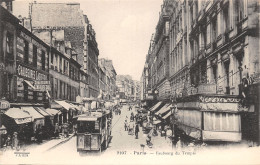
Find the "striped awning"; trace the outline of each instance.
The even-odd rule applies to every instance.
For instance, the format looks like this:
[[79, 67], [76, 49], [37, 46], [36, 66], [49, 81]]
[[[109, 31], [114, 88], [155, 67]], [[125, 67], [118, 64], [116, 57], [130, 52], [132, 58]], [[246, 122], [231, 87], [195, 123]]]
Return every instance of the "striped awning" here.
[[152, 111], [152, 112], [158, 109], [160, 105], [161, 107], [162, 103], [161, 101], [156, 104], [151, 108], [150, 107], [150, 111]]
[[159, 111], [155, 113], [156, 115], [163, 114], [169, 111], [170, 111], [171, 107], [171, 104], [167, 104], [163, 106]]
[[162, 117], [163, 119], [167, 119], [171, 114], [170, 110], [168, 113], [167, 113], [163, 116]]

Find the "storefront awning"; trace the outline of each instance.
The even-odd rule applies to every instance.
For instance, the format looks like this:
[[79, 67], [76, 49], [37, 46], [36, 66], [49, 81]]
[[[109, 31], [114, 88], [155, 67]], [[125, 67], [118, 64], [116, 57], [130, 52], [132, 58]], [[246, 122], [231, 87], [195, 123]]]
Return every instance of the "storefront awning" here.
[[46, 116], [51, 116], [51, 114], [47, 113], [45, 109], [46, 108], [40, 107], [34, 107], [41, 115]]
[[14, 119], [17, 124], [22, 124], [30, 122], [32, 122], [32, 118], [28, 112], [26, 112], [19, 108], [12, 108], [8, 109], [5, 113], [5, 115], [9, 116], [9, 117]]
[[22, 107], [21, 109], [29, 113], [30, 115], [31, 117], [32, 115], [32, 120], [38, 119], [42, 119], [45, 117], [42, 115], [36, 110], [32, 107], [28, 107], [30, 106], [26, 107]]
[[52, 115], [53, 116], [57, 115], [56, 114], [60, 115], [62, 113], [60, 111], [55, 109], [48, 108], [47, 107], [46, 112]]
[[71, 105], [71, 109], [78, 110], [79, 112], [80, 108], [78, 106], [71, 103], [68, 103]]
[[167, 113], [163, 116], [162, 117], [163, 119], [167, 119], [171, 114], [170, 110], [168, 113]]
[[162, 103], [163, 102], [159, 102], [151, 108], [150, 109], [151, 113], [152, 112], [158, 109], [160, 105], [161, 107]]
[[165, 113], [171, 109], [171, 104], [165, 104], [159, 111], [155, 113], [157, 115]]
[[154, 123], [153, 124], [157, 125], [158, 124], [162, 122], [160, 120], [156, 120], [152, 122]]
[[26, 82], [33, 90], [37, 89], [31, 84], [32, 83], [26, 80], [23, 81]]
[[73, 109], [72, 105], [64, 101], [60, 101], [56, 100], [54, 101], [57, 103], [67, 110]]

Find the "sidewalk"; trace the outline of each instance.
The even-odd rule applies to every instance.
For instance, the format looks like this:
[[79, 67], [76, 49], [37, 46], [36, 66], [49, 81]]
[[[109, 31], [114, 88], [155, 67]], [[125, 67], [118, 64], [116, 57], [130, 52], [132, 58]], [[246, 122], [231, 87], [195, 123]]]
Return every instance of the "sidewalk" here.
[[42, 153], [50, 150], [55, 148], [60, 145], [70, 140], [74, 135], [75, 134], [68, 134], [70, 135], [66, 138], [53, 139], [47, 140], [43, 140], [43, 142], [38, 144], [39, 143], [36, 143], [26, 144], [19, 149], [19, 151], [13, 150], [14, 149], [1, 150], [0, 154], [8, 154], [16, 152], [21, 152], [38, 153]]
[[60, 145], [70, 140], [75, 134], [68, 134], [70, 135], [66, 138], [53, 139], [44, 141], [43, 143], [30, 145], [31, 146], [26, 146], [26, 151], [33, 152], [45, 152], [55, 148]]

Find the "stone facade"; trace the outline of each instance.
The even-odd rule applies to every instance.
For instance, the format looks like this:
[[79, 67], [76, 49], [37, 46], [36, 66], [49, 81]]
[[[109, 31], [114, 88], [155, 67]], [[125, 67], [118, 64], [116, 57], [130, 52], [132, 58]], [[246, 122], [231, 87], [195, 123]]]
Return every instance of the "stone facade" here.
[[[146, 93], [153, 93], [156, 88], [159, 99], [163, 99], [165, 86], [170, 86], [169, 94], [172, 101], [176, 104], [179, 111], [178, 127], [191, 137], [202, 140], [241, 141], [245, 131], [245, 121], [248, 121], [243, 114], [247, 114], [252, 117], [260, 113], [256, 113], [258, 104], [254, 102], [249, 101], [251, 97], [248, 93], [249, 86], [259, 83], [259, 22], [258, 5], [257, 1], [229, 0], [203, 1], [194, 0], [190, 1], [186, 0], [179, 1], [171, 0], [166, 0], [163, 2], [161, 15], [157, 27], [157, 34], [153, 35], [146, 60], [148, 67], [148, 83]], [[161, 78], [162, 74], [160, 68], [163, 63], [160, 62], [160, 54], [155, 54], [152, 52], [157, 52], [158, 38], [163, 38], [162, 34], [158, 33], [158, 27], [160, 27], [162, 18], [166, 19], [168, 15], [169, 25], [169, 51], [167, 55], [169, 61], [168, 82]], [[260, 132], [256, 128], [254, 132]], [[249, 112], [253, 111], [255, 115]]]

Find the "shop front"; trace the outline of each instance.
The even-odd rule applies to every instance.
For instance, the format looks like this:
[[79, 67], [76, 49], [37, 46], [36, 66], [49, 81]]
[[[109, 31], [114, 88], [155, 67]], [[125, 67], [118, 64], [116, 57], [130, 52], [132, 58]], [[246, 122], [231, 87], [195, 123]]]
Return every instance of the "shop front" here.
[[12, 136], [15, 132], [18, 133], [18, 138], [20, 138], [22, 140], [30, 140], [30, 139], [33, 135], [33, 128], [32, 117], [26, 112], [19, 108], [10, 108], [4, 113], [2, 117], [3, 121], [3, 125], [5, 125], [7, 131], [7, 135], [10, 135], [12, 138]]
[[48, 99], [48, 94], [51, 89], [50, 86], [50, 82], [48, 79], [48, 73], [41, 70], [38, 70], [32, 67], [28, 66], [24, 64], [18, 64], [17, 67], [17, 101], [20, 102], [40, 103], [47, 103]]
[[28, 112], [31, 117], [32, 115], [33, 129], [33, 133], [35, 134], [38, 130], [42, 129], [45, 124], [44, 116], [42, 115], [33, 108], [34, 107], [24, 106], [26, 107], [22, 107], [21, 109], [26, 112]]

